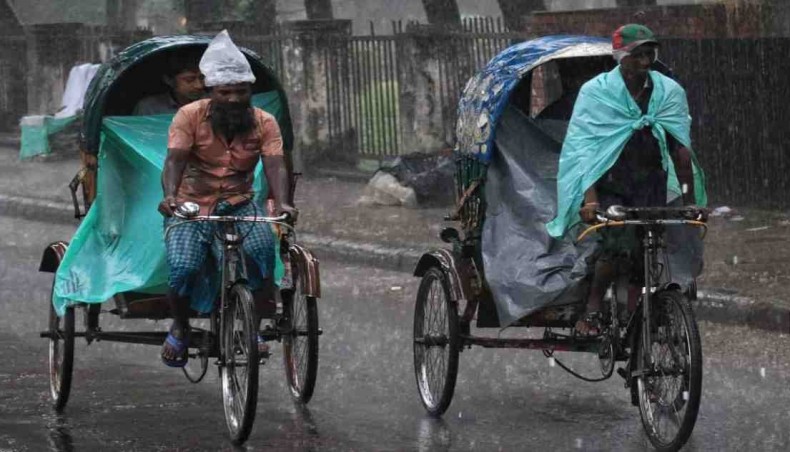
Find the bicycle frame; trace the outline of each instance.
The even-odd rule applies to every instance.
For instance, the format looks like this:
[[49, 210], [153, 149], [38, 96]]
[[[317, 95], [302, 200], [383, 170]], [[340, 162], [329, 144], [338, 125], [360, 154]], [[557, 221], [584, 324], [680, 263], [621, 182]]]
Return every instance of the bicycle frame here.
[[[656, 279], [660, 277], [658, 267], [659, 253], [664, 247], [662, 240], [662, 229], [668, 225], [688, 225], [702, 227], [707, 231], [707, 226], [704, 222], [697, 220], [663, 219], [643, 220], [612, 220], [599, 216], [600, 223], [589, 227], [579, 235], [578, 241], [584, 238], [589, 232], [606, 227], [643, 227], [645, 230], [642, 239], [644, 282], [638, 320], [633, 314], [626, 327], [625, 334], [619, 347], [623, 348], [631, 341], [633, 332], [632, 325], [635, 320], [639, 322], [642, 344], [652, 344], [651, 326], [652, 299], [660, 284]], [[632, 351], [629, 360], [637, 359], [635, 366], [630, 361], [626, 367], [631, 370], [628, 380], [651, 373], [652, 355], [647, 347], [641, 347], [642, 356], [635, 356]], [[619, 305], [616, 295], [616, 284], [615, 295], [611, 300], [611, 316], [610, 333], [615, 341], [619, 340], [620, 330], [618, 311]], [[669, 270], [666, 265], [660, 271]]]

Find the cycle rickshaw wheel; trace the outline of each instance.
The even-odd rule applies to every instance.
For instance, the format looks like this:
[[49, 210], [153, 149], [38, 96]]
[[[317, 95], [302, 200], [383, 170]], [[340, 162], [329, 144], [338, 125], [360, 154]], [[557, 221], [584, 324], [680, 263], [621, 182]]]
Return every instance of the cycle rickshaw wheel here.
[[433, 267], [428, 270], [422, 278], [418, 291], [415, 310], [413, 337], [415, 375], [422, 403], [431, 416], [440, 416], [448, 408], [453, 396], [457, 376], [460, 341], [458, 330], [458, 318], [456, 305], [450, 301], [450, 294], [447, 278], [440, 269]]
[[73, 369], [75, 321], [74, 307], [68, 307], [63, 317], [58, 317], [52, 302], [54, 295], [54, 279], [53, 283], [49, 306], [49, 371], [50, 389], [54, 407], [57, 412], [62, 412], [67, 404], [70, 393]]
[[223, 403], [226, 421], [232, 441], [238, 444], [244, 442], [251, 432], [257, 406], [259, 363], [257, 339], [257, 326], [254, 315], [252, 295], [246, 286], [236, 285], [231, 289], [229, 303], [223, 315], [220, 333], [220, 346], [222, 363], [220, 367]]
[[[696, 422], [701, 396], [702, 374], [702, 364], [701, 343], [697, 324], [686, 296], [675, 290], [669, 290], [658, 293], [654, 301], [650, 353], [654, 365], [646, 368], [651, 372], [636, 379], [640, 413], [645, 430], [653, 446], [659, 451], [675, 451], [681, 448], [689, 438]], [[643, 341], [640, 337], [636, 356], [644, 356]]]
[[294, 289], [283, 293], [284, 308], [289, 328], [283, 337], [283, 357], [286, 376], [292, 396], [301, 403], [308, 403], [312, 396], [317, 378], [318, 354], [318, 338], [319, 334], [317, 305], [315, 297], [308, 296], [303, 293], [298, 273], [294, 272]]

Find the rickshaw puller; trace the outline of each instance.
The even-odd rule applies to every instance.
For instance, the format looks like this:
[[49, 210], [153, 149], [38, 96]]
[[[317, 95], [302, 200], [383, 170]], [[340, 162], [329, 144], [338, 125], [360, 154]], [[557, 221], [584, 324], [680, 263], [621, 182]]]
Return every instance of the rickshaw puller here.
[[[635, 131], [621, 152], [614, 165], [593, 185], [584, 192], [584, 202], [578, 213], [584, 222], [593, 224], [596, 220], [596, 212], [607, 208], [612, 205], [622, 205], [628, 207], [659, 207], [667, 205], [667, 171], [663, 168], [660, 146], [650, 125]], [[649, 73], [657, 58], [658, 43], [651, 30], [642, 25], [630, 24], [619, 28], [613, 35], [613, 55], [619, 62], [619, 69], [628, 91], [643, 115], [647, 115], [654, 88]], [[602, 234], [602, 249], [596, 261], [585, 314], [575, 325], [576, 331], [584, 335], [601, 333], [601, 312], [604, 295], [616, 276], [616, 256], [627, 256], [633, 265], [641, 265], [640, 259], [634, 259], [639, 253], [640, 242], [633, 227], [605, 230]], [[666, 132], [668, 150], [682, 188], [684, 204], [695, 204], [694, 181], [691, 152]], [[628, 305], [629, 313], [635, 309], [640, 289], [639, 283], [629, 286]]]
[[[262, 159], [267, 183], [278, 214], [287, 213], [295, 217], [296, 211], [287, 201], [289, 182], [284, 159], [281, 133], [275, 118], [262, 110], [251, 106], [251, 85], [255, 79], [249, 64], [224, 30], [212, 42], [201, 59], [200, 66], [210, 91], [210, 98], [197, 101], [181, 108], [174, 118], [169, 131], [168, 152], [162, 175], [164, 198], [159, 207], [167, 225], [179, 220], [173, 217], [174, 209], [181, 203], [189, 201], [199, 204], [201, 216], [213, 213], [221, 215], [262, 215], [262, 207], [254, 205], [252, 186], [256, 164]], [[167, 258], [170, 269], [168, 298], [174, 319], [162, 351], [162, 360], [169, 366], [180, 367], [186, 364], [189, 332], [190, 297], [196, 279], [207, 262], [209, 251], [217, 261], [223, 252], [214, 237], [217, 224], [204, 222], [192, 222], [172, 229], [166, 241]], [[250, 268], [248, 276], [252, 285], [259, 321], [273, 306], [274, 285], [273, 278], [275, 237], [270, 225], [265, 223], [249, 223], [250, 232], [243, 242], [244, 254], [257, 265], [259, 273]], [[268, 353], [268, 348], [259, 335], [259, 352]], [[254, 281], [256, 276], [263, 277], [256, 289]]]

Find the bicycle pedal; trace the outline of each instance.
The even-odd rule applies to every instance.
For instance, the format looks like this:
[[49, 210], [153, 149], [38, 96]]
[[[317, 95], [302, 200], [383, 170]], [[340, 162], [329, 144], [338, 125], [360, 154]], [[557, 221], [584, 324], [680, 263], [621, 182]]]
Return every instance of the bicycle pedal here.
[[627, 383], [628, 381], [628, 372], [626, 369], [622, 368], [617, 368], [616, 370], [617, 374], [623, 378]]

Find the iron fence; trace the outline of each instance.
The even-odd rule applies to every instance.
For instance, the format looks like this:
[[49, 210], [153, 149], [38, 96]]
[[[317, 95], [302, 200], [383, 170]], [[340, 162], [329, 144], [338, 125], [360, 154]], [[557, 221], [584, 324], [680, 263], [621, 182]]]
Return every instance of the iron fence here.
[[[787, 125], [790, 121], [790, 106], [785, 100], [790, 92], [790, 60], [776, 57], [790, 53], [790, 38], [761, 38], [757, 39], [668, 39], [662, 46], [662, 59], [673, 67], [688, 94], [693, 123], [692, 129], [694, 146], [708, 177], [709, 191], [713, 200], [736, 204], [766, 207], [790, 207], [790, 156], [785, 149], [788, 138]], [[402, 76], [399, 47], [412, 37], [409, 26], [397, 21], [388, 35], [377, 35], [372, 28], [369, 36], [334, 36], [324, 48], [326, 107], [331, 146], [358, 157], [379, 159], [411, 151], [403, 146], [404, 129], [401, 117]], [[432, 32], [429, 40], [433, 57], [438, 65], [437, 91], [439, 95], [444, 137], [449, 144], [454, 142], [457, 103], [468, 79], [503, 49], [515, 43], [530, 38], [526, 34], [509, 32], [502, 22], [489, 19], [471, 19], [458, 28]], [[282, 37], [272, 37], [249, 46], [256, 50], [282, 74]]]

